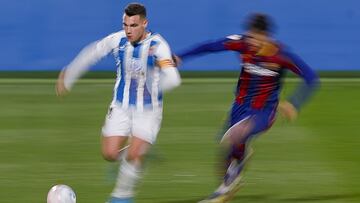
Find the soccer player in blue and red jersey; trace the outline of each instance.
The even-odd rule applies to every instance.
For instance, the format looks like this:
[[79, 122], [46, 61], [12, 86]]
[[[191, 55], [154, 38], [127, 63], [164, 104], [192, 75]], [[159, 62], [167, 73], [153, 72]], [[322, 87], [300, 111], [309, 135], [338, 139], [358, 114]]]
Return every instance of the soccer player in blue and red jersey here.
[[[244, 35], [232, 35], [219, 40], [200, 44], [184, 52], [180, 53], [176, 57], [178, 61], [186, 60], [194, 56], [210, 53], [224, 51], [234, 51], [238, 53], [242, 61], [242, 67], [237, 86], [234, 99], [226, 128], [221, 142], [226, 144], [227, 151], [225, 165], [225, 170], [223, 182], [211, 196], [200, 202], [228, 202], [240, 186], [241, 172], [247, 159], [251, 153], [248, 145], [250, 140], [256, 135], [265, 131], [272, 126], [278, 109], [288, 120], [293, 120], [297, 117], [297, 113], [303, 105], [313, 93], [319, 82], [317, 74], [304, 62], [297, 56], [286, 49], [283, 45], [271, 38], [271, 23], [269, 17], [263, 14], [253, 14], [246, 23], [247, 31]], [[279, 96], [282, 85], [282, 81], [288, 69], [302, 78], [304, 82], [299, 86], [287, 100], [279, 103]]]

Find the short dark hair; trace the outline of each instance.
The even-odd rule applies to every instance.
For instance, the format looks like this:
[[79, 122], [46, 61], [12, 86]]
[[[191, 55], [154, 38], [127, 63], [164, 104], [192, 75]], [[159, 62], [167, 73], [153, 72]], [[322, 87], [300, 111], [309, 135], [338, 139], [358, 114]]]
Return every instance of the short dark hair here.
[[127, 5], [124, 11], [127, 16], [131, 16], [140, 15], [140, 17], [146, 18], [146, 10], [145, 6], [139, 3], [131, 3]]
[[270, 17], [265, 14], [261, 13], [257, 13], [250, 15], [246, 24], [246, 28], [249, 30], [264, 32], [268, 32], [269, 33], [273, 31], [274, 27], [273, 23]]

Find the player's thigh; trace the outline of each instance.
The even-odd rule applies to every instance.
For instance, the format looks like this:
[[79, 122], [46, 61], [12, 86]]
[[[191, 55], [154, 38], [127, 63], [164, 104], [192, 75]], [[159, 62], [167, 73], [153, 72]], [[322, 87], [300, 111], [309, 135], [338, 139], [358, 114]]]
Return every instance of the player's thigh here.
[[119, 149], [124, 146], [130, 134], [131, 128], [131, 114], [129, 110], [125, 110], [119, 107], [115, 106], [110, 108], [108, 113], [106, 116], [104, 124], [102, 128], [102, 153], [105, 159], [112, 161], [117, 159]]
[[225, 144], [229, 142], [232, 143], [239, 143], [244, 142], [247, 136], [252, 130], [254, 126], [253, 118], [252, 115], [248, 115], [244, 116], [241, 116], [243, 117], [236, 122], [232, 121], [229, 121], [233, 123], [230, 123], [228, 128], [225, 132], [222, 138], [221, 142]]
[[106, 116], [104, 124], [102, 128], [102, 134], [104, 137], [121, 136], [129, 136], [131, 131], [132, 121], [131, 109], [123, 109], [122, 107], [116, 106], [112, 106], [114, 107], [110, 107], [108, 112]]
[[119, 150], [123, 147], [124, 147], [127, 142], [128, 137], [126, 136], [114, 136], [106, 137], [102, 136], [101, 144], [102, 148], [102, 154], [104, 158], [105, 159], [109, 161], [114, 161], [118, 159], [119, 154]]
[[145, 110], [142, 112], [134, 112], [133, 117], [132, 136], [136, 137], [149, 143], [152, 144], [156, 141], [157, 136], [161, 126], [162, 118], [162, 110]]

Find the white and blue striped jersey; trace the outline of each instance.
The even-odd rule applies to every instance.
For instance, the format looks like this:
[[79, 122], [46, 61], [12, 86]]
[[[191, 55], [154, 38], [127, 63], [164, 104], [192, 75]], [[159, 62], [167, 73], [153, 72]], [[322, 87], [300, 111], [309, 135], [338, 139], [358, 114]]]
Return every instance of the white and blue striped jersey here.
[[117, 70], [117, 76], [114, 88], [113, 95], [112, 105], [120, 105], [124, 108], [131, 106], [135, 107], [139, 110], [146, 108], [151, 108], [156, 109], [162, 107], [161, 73], [161, 69], [175, 66], [172, 60], [171, 51], [168, 44], [159, 34], [149, 33], [145, 39], [134, 45], [128, 41], [124, 31], [120, 31], [109, 35], [101, 40], [95, 42], [83, 49], [80, 53], [66, 68], [64, 83], [66, 88], [70, 89], [74, 83], [89, 67], [108, 54], [112, 53], [115, 59]]

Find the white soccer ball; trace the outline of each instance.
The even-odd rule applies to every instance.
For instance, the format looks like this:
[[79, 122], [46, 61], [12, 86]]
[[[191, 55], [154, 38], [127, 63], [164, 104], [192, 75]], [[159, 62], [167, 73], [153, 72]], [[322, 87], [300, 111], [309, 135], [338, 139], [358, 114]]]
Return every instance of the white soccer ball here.
[[47, 203], [76, 203], [76, 196], [74, 190], [70, 187], [69, 186], [60, 184], [61, 185], [56, 185], [52, 187], [48, 193], [47, 198]]

